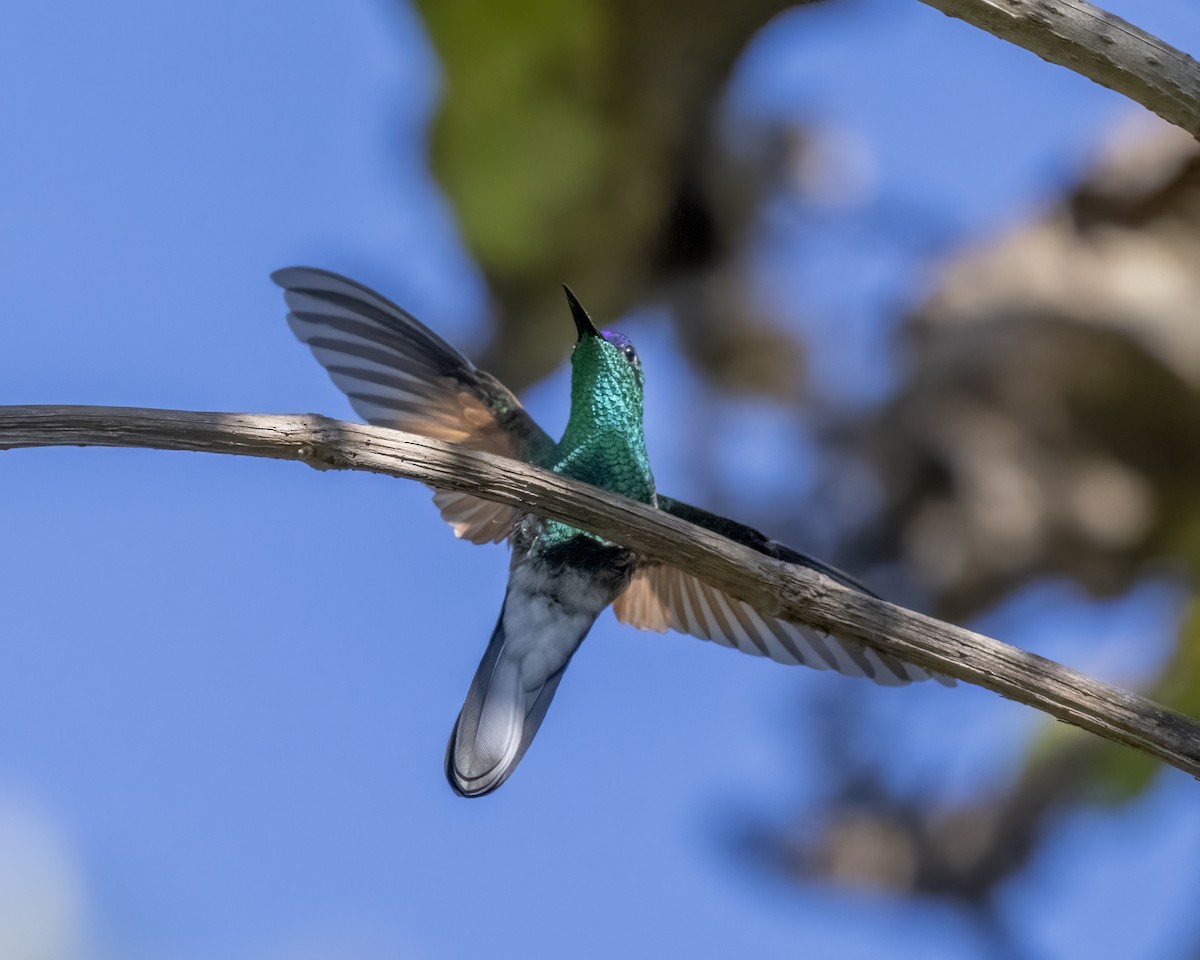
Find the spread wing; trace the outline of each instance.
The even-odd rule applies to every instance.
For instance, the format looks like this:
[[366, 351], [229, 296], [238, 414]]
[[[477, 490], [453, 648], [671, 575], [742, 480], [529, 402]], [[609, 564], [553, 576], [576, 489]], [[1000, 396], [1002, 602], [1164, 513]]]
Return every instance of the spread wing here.
[[[309, 347], [360, 416], [369, 423], [465, 444], [472, 448], [531, 462], [543, 459], [554, 442], [531, 418], [514, 395], [493, 377], [477, 369], [469, 360], [407, 312], [370, 289], [331, 272], [295, 266], [274, 272], [271, 278], [285, 291], [290, 329]], [[516, 509], [460, 493], [437, 490], [433, 499], [457, 536], [477, 543], [496, 542], [506, 539], [517, 516]]]
[[[787, 664], [798, 664], [871, 679], [880, 684], [894, 686], [931, 679], [953, 686], [953, 680], [902, 661], [855, 640], [827, 636], [810, 628], [761, 614], [749, 605], [683, 571], [669, 565], [641, 563], [629, 585], [612, 606], [618, 619], [635, 627], [662, 632], [671, 629]], [[849, 587], [870, 594], [867, 588], [837, 569], [768, 538], [753, 528], [660, 495], [657, 504], [665, 511], [712, 530], [774, 558], [809, 567]]]

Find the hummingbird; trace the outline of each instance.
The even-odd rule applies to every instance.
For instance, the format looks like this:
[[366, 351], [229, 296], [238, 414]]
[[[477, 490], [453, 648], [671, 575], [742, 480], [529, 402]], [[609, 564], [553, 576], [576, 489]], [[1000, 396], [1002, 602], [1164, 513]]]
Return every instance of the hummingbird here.
[[[457, 491], [436, 490], [433, 500], [456, 536], [477, 544], [508, 542], [511, 548], [509, 577], [498, 620], [450, 736], [444, 764], [449, 785], [462, 797], [490, 794], [507, 780], [529, 748], [572, 658], [602, 611], [611, 605], [619, 622], [658, 632], [673, 630], [787, 664], [800, 664], [897, 686], [924, 680], [952, 681], [850, 638], [837, 638], [761, 612], [679, 568], [642, 559], [630, 550], [566, 524]], [[643, 424], [644, 370], [634, 346], [624, 334], [598, 329], [573, 293], [563, 285], [576, 336], [571, 356], [571, 405], [567, 427], [557, 443], [537, 424], [512, 392], [406, 311], [363, 285], [319, 268], [290, 267], [271, 274], [286, 296], [289, 326], [347, 396], [356, 413], [371, 424], [406, 431], [517, 459], [633, 499], [707, 528], [773, 558], [807, 567], [855, 590], [871, 591], [842, 571], [769, 538], [753, 528], [658, 493], [647, 453]]]

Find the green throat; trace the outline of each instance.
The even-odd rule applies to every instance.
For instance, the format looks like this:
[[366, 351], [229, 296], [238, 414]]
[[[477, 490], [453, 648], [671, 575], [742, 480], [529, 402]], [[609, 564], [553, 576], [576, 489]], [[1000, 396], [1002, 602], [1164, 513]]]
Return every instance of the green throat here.
[[[585, 336], [577, 343], [572, 356], [572, 397], [570, 417], [563, 435], [546, 464], [554, 472], [580, 480], [644, 503], [655, 504], [655, 485], [646, 450], [643, 423], [643, 379], [640, 363], [629, 346], [627, 354], [603, 337]], [[581, 531], [553, 521], [544, 528], [543, 537], [555, 541], [578, 535]]]

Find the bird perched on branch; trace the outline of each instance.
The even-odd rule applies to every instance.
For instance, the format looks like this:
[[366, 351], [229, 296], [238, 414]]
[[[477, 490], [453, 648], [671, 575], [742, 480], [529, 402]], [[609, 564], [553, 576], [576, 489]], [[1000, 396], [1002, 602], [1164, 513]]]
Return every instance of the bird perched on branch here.
[[[600, 613], [611, 603], [618, 620], [646, 630], [675, 630], [778, 661], [869, 678], [881, 684], [900, 685], [937, 676], [852, 639], [838, 639], [762, 613], [680, 569], [643, 560], [629, 550], [567, 525], [460, 492], [436, 491], [434, 501], [458, 537], [477, 543], [510, 541], [510, 576], [497, 623], [450, 738], [444, 767], [451, 787], [462, 796], [480, 796], [498, 788], [512, 773], [536, 734], [569, 662]], [[643, 428], [643, 368], [632, 343], [620, 333], [599, 330], [568, 288], [566, 294], [577, 336], [572, 356], [571, 412], [564, 434], [557, 443], [534, 422], [513, 393], [398, 306], [360, 284], [319, 269], [298, 267], [279, 270], [271, 278], [285, 290], [289, 324], [368, 423], [407, 431], [518, 459], [640, 501], [712, 530], [774, 558], [806, 566], [854, 589], [866, 589], [838, 570], [769, 539], [753, 529], [657, 493], [646, 450]]]

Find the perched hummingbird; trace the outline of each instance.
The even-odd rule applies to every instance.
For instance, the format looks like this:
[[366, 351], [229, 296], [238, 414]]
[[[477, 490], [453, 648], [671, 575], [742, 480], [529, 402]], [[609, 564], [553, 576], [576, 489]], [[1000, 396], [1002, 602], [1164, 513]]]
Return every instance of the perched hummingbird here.
[[[669, 628], [788, 664], [801, 664], [894, 685], [941, 677], [851, 639], [836, 639], [790, 622], [771, 618], [676, 567], [644, 561], [631, 551], [564, 524], [459, 492], [435, 491], [434, 501], [458, 537], [477, 543], [510, 541], [510, 577], [497, 623], [450, 737], [444, 766], [451, 787], [462, 796], [481, 796], [497, 788], [510, 776], [535, 736], [566, 668], [597, 617], [611, 603], [619, 621], [661, 633]], [[756, 530], [657, 493], [645, 446], [643, 426], [643, 368], [631, 341], [619, 333], [598, 330], [570, 290], [564, 287], [578, 337], [572, 353], [571, 412], [565, 432], [557, 444], [533, 421], [513, 393], [401, 308], [366, 287], [327, 271], [296, 266], [275, 272], [271, 277], [285, 292], [289, 324], [368, 423], [416, 433], [521, 460], [637, 500], [713, 530], [769, 556], [806, 566], [854, 589], [867, 589], [840, 571], [765, 537]]]

